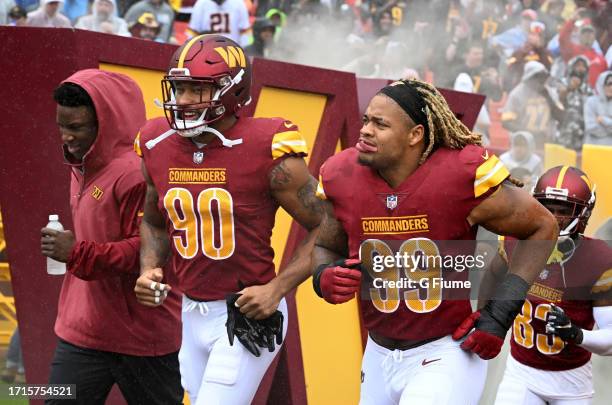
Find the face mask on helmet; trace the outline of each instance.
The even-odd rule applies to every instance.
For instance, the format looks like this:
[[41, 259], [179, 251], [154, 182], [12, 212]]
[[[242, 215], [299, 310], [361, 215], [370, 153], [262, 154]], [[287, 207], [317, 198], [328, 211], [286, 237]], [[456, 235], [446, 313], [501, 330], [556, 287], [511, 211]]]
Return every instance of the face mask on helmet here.
[[231, 87], [239, 81], [240, 77], [232, 79], [229, 75], [207, 78], [195, 78], [191, 76], [188, 69], [171, 69], [168, 75], [162, 81], [162, 86], [164, 101], [164, 111], [172, 129], [176, 130], [181, 135], [188, 137], [195, 136], [203, 132], [204, 127], [224, 117], [226, 109], [222, 102], [222, 96], [231, 89]]
[[581, 212], [585, 210], [586, 205], [578, 202], [570, 202], [546, 199], [538, 199], [542, 205], [543, 205], [556, 217], [560, 232], [560, 236], [569, 236], [574, 233], [578, 228], [574, 222], [578, 218], [580, 217]]
[[595, 203], [595, 186], [591, 184], [586, 174], [573, 167], [556, 167], [548, 171], [541, 176], [534, 188], [533, 196], [556, 217], [560, 230], [559, 235], [560, 239], [567, 238], [575, 238], [584, 232]]

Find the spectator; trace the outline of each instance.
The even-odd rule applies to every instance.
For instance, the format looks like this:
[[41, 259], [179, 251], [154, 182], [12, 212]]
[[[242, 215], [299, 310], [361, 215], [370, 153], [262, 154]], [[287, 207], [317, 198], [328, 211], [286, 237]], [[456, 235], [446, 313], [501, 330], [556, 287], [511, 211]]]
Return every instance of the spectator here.
[[60, 4], [64, 0], [42, 0], [39, 8], [32, 12], [28, 13], [27, 26], [44, 27], [71, 28], [70, 20], [58, 11]]
[[285, 26], [287, 22], [287, 14], [279, 9], [273, 8], [266, 11], [265, 17], [269, 19], [277, 26], [274, 41], [276, 42], [279, 40], [282, 30]]
[[[543, 172], [543, 163], [541, 158], [536, 154], [534, 138], [532, 134], [526, 131], [518, 131], [511, 134], [511, 145], [510, 150], [500, 155], [500, 159], [511, 173], [515, 168], [522, 168], [528, 171], [535, 179]], [[524, 181], [524, 179], [519, 180]]]
[[[480, 109], [474, 128], [474, 131], [483, 135], [483, 145], [489, 145], [489, 128], [491, 124], [486, 103], [486, 101]], [[470, 93], [474, 93], [474, 84], [468, 73], [460, 73], [455, 81], [453, 88], [455, 90]]]
[[547, 11], [539, 13], [539, 20], [545, 24], [546, 28], [544, 32], [546, 42], [550, 41], [554, 36], [558, 34], [560, 27], [564, 24], [565, 20], [562, 16], [563, 11], [565, 8], [565, 0], [550, 0], [547, 4]]
[[89, 30], [103, 33], [114, 34], [125, 36], [130, 36], [126, 21], [123, 19], [115, 16], [115, 0], [94, 0], [91, 13], [80, 18], [75, 26], [77, 28]]
[[533, 134], [537, 151], [543, 151], [544, 143], [553, 140], [556, 126], [553, 117], [558, 120], [562, 115], [562, 106], [552, 98], [551, 92], [546, 85], [549, 75], [544, 65], [535, 61], [526, 62], [521, 82], [510, 93], [502, 117], [502, 122], [505, 128], [513, 132], [526, 130]]
[[19, 329], [16, 327], [11, 336], [6, 356], [6, 367], [0, 375], [0, 380], [1, 380], [7, 383], [24, 384], [25, 382], [24, 367], [21, 348]]
[[28, 12], [36, 10], [39, 6], [41, 1], [37, 0], [15, 0], [16, 5], [20, 6], [22, 8]]
[[537, 180], [537, 176], [535, 176], [532, 172], [525, 168], [519, 166], [509, 171], [511, 177], [517, 179], [523, 183], [523, 189], [527, 191], [527, 192], [531, 192]]
[[476, 41], [471, 43], [467, 46], [463, 55], [463, 61], [462, 65], [450, 69], [453, 71], [451, 82], [446, 85], [451, 88], [456, 81], [459, 74], [466, 73], [470, 78], [474, 86], [472, 90], [474, 92], [478, 92], [480, 87], [481, 75], [483, 69], [484, 53], [484, 48], [481, 42]]
[[193, 9], [189, 23], [189, 29], [195, 35], [210, 33], [214, 33], [223, 35], [242, 45], [249, 41], [244, 35], [250, 28], [248, 12], [243, 0], [197, 0]]
[[527, 37], [530, 29], [531, 23], [537, 19], [537, 13], [533, 10], [527, 9], [522, 12], [519, 24], [518, 25], [491, 38], [490, 45], [495, 49], [497, 49], [505, 55], [509, 56], [516, 50], [523, 46], [527, 40]]
[[[589, 83], [591, 87], [595, 87], [595, 83], [599, 74], [607, 69], [607, 63], [603, 55], [595, 50], [593, 46], [595, 42], [595, 30], [589, 19], [580, 20], [577, 24], [576, 17], [582, 11], [579, 9], [566, 23], [559, 32], [559, 42], [561, 55], [564, 61], [567, 62], [574, 57], [580, 55], [584, 55], [589, 61]], [[572, 30], [576, 24], [579, 25], [579, 43], [573, 43], [571, 39]]]
[[472, 39], [486, 41], [500, 32], [504, 24], [503, 15], [504, 8], [502, 2], [497, 0], [468, 0], [466, 7], [465, 17], [471, 30], [471, 35]]
[[[63, 145], [64, 159], [70, 175], [70, 201], [74, 231], [58, 231], [47, 228], [41, 229], [41, 250], [44, 255], [66, 263], [67, 272], [64, 277], [59, 300], [55, 331], [59, 339], [51, 366], [50, 384], [75, 384], [77, 404], [103, 404], [113, 385], [117, 384], [128, 404], [177, 405], [182, 403], [183, 393], [180, 383], [178, 352], [180, 345], [180, 297], [173, 290], [168, 293], [163, 306], [148, 308], [138, 303], [133, 289], [139, 274], [140, 225], [147, 185], [140, 169], [140, 160], [133, 149], [133, 138], [145, 121], [145, 108], [139, 86], [125, 75], [93, 69], [77, 71], [57, 87], [52, 96], [57, 104], [55, 116]], [[63, 399], [46, 404], [66, 404]]]
[[612, 71], [605, 71], [599, 75], [596, 85], [596, 90], [597, 94], [588, 98], [585, 104], [584, 110], [585, 132], [585, 139], [584, 143], [589, 144], [608, 145], [612, 145]]
[[[145, 12], [134, 22], [130, 25], [129, 30], [133, 37], [142, 39], [155, 41], [160, 33], [161, 27], [157, 21], [154, 14], [147, 12]], [[161, 39], [159, 42], [163, 42]]]
[[9, 13], [11, 9], [15, 6], [14, 0], [0, 0], [0, 25], [8, 25], [9, 23]]
[[80, 17], [86, 15], [89, 10], [90, 2], [87, 0], [64, 0], [65, 2], [62, 10], [65, 15], [69, 18], [72, 24], [75, 24]]
[[165, 0], [141, 0], [131, 6], [125, 14], [124, 18], [128, 25], [132, 25], [145, 13], [150, 13], [154, 15], [156, 20], [161, 26], [161, 30], [157, 38], [165, 42], [170, 42], [175, 15], [171, 7], [167, 4]]
[[585, 101], [593, 92], [587, 81], [589, 67], [589, 63], [586, 57], [579, 55], [568, 62], [567, 77], [563, 79], [559, 88], [559, 100], [563, 104], [565, 111], [565, 116], [560, 126], [559, 137], [559, 143], [569, 148], [579, 150], [582, 146], [584, 138], [584, 118], [583, 114]]
[[521, 76], [522, 78], [525, 63], [529, 61], [537, 61], [543, 64], [549, 71], [554, 60], [545, 46], [544, 37], [545, 25], [538, 21], [535, 21], [531, 23], [527, 41], [523, 46], [514, 52], [510, 58], [506, 60], [507, 70], [505, 77], [505, 90], [512, 90], [520, 81]]
[[272, 21], [264, 17], [257, 18], [253, 26], [253, 43], [245, 48], [245, 53], [249, 56], [266, 58], [268, 53], [268, 48], [274, 43], [274, 37], [277, 27]]
[[[598, 15], [593, 19], [593, 23], [596, 28], [597, 36], [597, 41], [600, 45], [603, 51], [610, 49], [612, 42], [612, 1], [607, 1], [605, 5]], [[608, 60], [608, 67], [612, 67], [611, 63]]]
[[22, 7], [18, 6], [14, 6], [9, 12], [8, 16], [9, 16], [9, 25], [14, 26], [27, 26], [27, 13]]

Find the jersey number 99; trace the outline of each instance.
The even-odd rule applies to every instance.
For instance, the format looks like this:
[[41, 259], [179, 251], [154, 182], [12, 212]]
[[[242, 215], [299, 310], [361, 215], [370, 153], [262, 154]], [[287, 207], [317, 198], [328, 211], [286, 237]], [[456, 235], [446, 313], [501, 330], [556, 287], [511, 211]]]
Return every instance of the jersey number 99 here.
[[[418, 288], [410, 289], [404, 291], [400, 300], [400, 288], [387, 287], [383, 288], [370, 288], [370, 298], [375, 308], [384, 313], [393, 313], [400, 307], [400, 301], [404, 302], [408, 309], [416, 313], [424, 313], [431, 312], [438, 308], [442, 301], [441, 285], [431, 282], [435, 278], [441, 279], [441, 268], [433, 265], [422, 270], [408, 267], [401, 267], [406, 278], [419, 285], [422, 279], [428, 279], [426, 294], [426, 298], [422, 297]], [[385, 266], [384, 270], [376, 272], [373, 265], [374, 257], [378, 255], [386, 257], [395, 255], [392, 249], [386, 242], [375, 239], [368, 239], [361, 244], [360, 255], [363, 265], [373, 279], [381, 279], [387, 282], [399, 282], [401, 277], [400, 269], [397, 265], [391, 266]], [[420, 254], [426, 257], [439, 256], [439, 250], [437, 246], [432, 240], [425, 238], [413, 238], [403, 242], [398, 250], [399, 256], [415, 256]], [[384, 291], [385, 298], [380, 294]]]

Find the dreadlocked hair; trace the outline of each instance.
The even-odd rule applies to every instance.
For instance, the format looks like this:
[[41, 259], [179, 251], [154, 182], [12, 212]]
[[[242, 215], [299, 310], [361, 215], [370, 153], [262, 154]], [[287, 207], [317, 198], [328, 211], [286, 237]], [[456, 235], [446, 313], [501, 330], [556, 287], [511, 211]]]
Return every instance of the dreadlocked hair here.
[[436, 147], [443, 146], [453, 149], [461, 149], [467, 145], [471, 144], [478, 145], [482, 145], [482, 135], [471, 131], [456, 117], [449, 107], [445, 99], [433, 85], [417, 80], [408, 80], [409, 85], [416, 89], [423, 99], [426, 105], [425, 112], [427, 118], [428, 134], [427, 146], [420, 159], [419, 164], [424, 163], [427, 158]]

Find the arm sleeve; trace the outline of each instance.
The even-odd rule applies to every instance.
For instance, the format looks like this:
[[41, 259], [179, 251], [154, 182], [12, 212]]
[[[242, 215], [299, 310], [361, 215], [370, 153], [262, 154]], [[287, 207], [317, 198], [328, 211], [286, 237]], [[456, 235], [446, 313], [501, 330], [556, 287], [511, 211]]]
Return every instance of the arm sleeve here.
[[118, 241], [101, 243], [92, 241], [81, 241], [76, 244], [67, 263], [67, 270], [77, 277], [86, 280], [100, 279], [121, 273], [139, 274], [139, 252], [140, 246], [139, 225], [141, 221], [142, 210], [144, 202], [146, 186], [144, 182], [141, 182], [131, 188], [120, 197], [119, 206], [121, 226], [124, 239]]
[[587, 100], [584, 105], [584, 112], [583, 110], [585, 128], [585, 132], [589, 133], [596, 130], [599, 126], [599, 125], [596, 119], [597, 117], [596, 108], [597, 100], [597, 96], [590, 96]]
[[563, 26], [559, 32], [559, 43], [560, 53], [563, 59], [567, 61], [572, 58], [575, 53], [574, 49], [575, 45], [571, 41], [571, 34], [575, 21], [570, 19]]
[[590, 331], [591, 330], [583, 330], [583, 340], [580, 346], [593, 353], [604, 356], [612, 356], [612, 306], [607, 306], [603, 307], [593, 307], [593, 315], [599, 329]]

